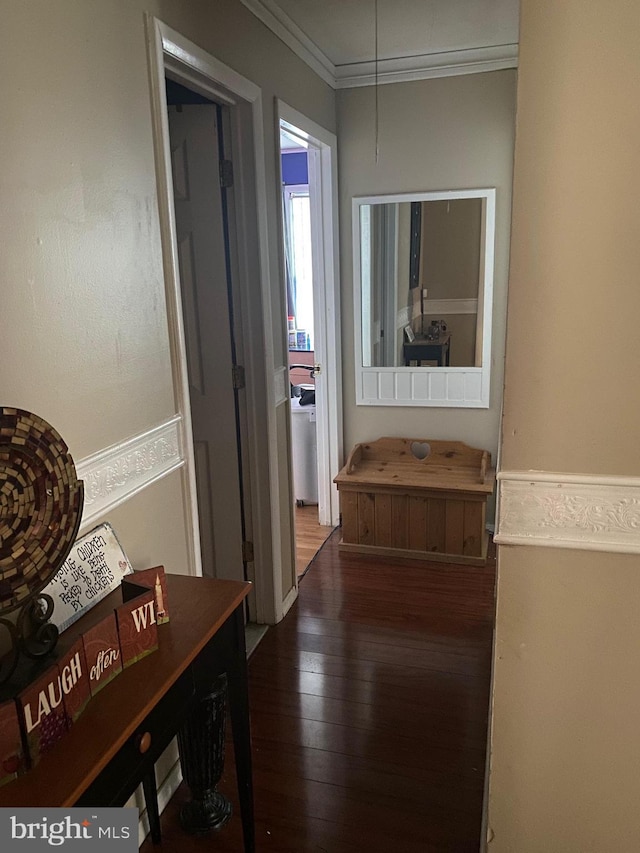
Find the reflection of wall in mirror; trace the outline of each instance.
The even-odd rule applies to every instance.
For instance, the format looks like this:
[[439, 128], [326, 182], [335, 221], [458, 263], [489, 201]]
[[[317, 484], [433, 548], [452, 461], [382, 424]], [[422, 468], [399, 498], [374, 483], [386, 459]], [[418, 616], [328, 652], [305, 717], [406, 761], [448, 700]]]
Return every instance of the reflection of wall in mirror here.
[[[428, 289], [428, 298], [425, 310], [425, 325], [429, 325], [432, 319], [441, 319], [445, 321], [451, 336], [451, 366], [475, 366], [477, 314], [477, 304], [479, 289], [482, 227], [482, 199], [470, 198], [423, 202], [422, 221], [420, 277], [421, 286]], [[442, 304], [441, 300], [445, 300], [448, 305]]]

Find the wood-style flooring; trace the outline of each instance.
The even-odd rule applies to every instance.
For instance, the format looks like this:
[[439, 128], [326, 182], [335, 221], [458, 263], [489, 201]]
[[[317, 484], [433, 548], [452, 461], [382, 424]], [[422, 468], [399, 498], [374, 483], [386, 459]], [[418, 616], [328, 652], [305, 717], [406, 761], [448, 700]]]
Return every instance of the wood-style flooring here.
[[332, 526], [320, 526], [318, 519], [318, 505], [304, 505], [295, 509], [296, 551], [296, 569], [298, 577], [302, 575], [316, 554], [333, 530]]
[[[301, 582], [299, 599], [282, 623], [268, 631], [249, 663], [257, 843], [258, 853], [305, 853], [315, 851], [330, 853], [475, 853], [479, 851], [486, 749], [494, 596], [495, 562], [481, 568], [440, 563], [425, 563], [338, 553], [339, 530], [332, 535]], [[163, 815], [163, 853], [243, 850], [238, 813], [218, 834], [203, 838], [186, 837], [177, 825], [177, 808], [187, 794], [182, 786]], [[230, 796], [238, 812], [231, 743], [220, 789]], [[143, 853], [155, 849], [147, 841]]]

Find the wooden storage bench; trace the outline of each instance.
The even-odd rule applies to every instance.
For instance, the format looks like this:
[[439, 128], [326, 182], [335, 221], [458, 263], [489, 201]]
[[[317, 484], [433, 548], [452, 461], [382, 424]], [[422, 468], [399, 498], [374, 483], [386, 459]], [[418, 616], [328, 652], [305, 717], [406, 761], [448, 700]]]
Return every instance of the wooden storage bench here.
[[485, 564], [488, 539], [485, 528], [487, 499], [494, 489], [495, 471], [489, 468], [490, 456], [488, 452], [470, 447], [461, 442], [398, 438], [382, 438], [377, 441], [355, 445], [346, 464], [335, 479], [340, 495], [342, 522], [341, 550], [375, 554], [476, 564]]

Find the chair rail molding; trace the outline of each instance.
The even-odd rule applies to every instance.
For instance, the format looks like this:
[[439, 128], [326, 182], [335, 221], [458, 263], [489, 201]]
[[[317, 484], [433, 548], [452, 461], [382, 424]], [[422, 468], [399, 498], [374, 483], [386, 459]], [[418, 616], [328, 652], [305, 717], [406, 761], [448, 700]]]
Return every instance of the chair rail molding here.
[[153, 483], [184, 466], [185, 461], [181, 431], [182, 419], [180, 415], [175, 415], [163, 423], [144, 432], [82, 459], [76, 465], [78, 478], [84, 481], [84, 507], [81, 530], [86, 530], [106, 513], [114, 509]]
[[500, 545], [524, 545], [628, 553], [640, 553], [640, 477], [624, 477], [585, 475], [530, 471], [503, 471], [498, 473], [498, 509], [496, 543]]

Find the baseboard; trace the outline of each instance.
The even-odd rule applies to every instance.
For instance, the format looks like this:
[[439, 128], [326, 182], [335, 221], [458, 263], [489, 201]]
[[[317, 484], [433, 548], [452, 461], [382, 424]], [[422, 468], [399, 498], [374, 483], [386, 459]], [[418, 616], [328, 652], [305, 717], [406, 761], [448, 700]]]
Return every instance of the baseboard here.
[[269, 626], [255, 623], [247, 623], [245, 626], [245, 639], [247, 658], [251, 656], [265, 635]]

